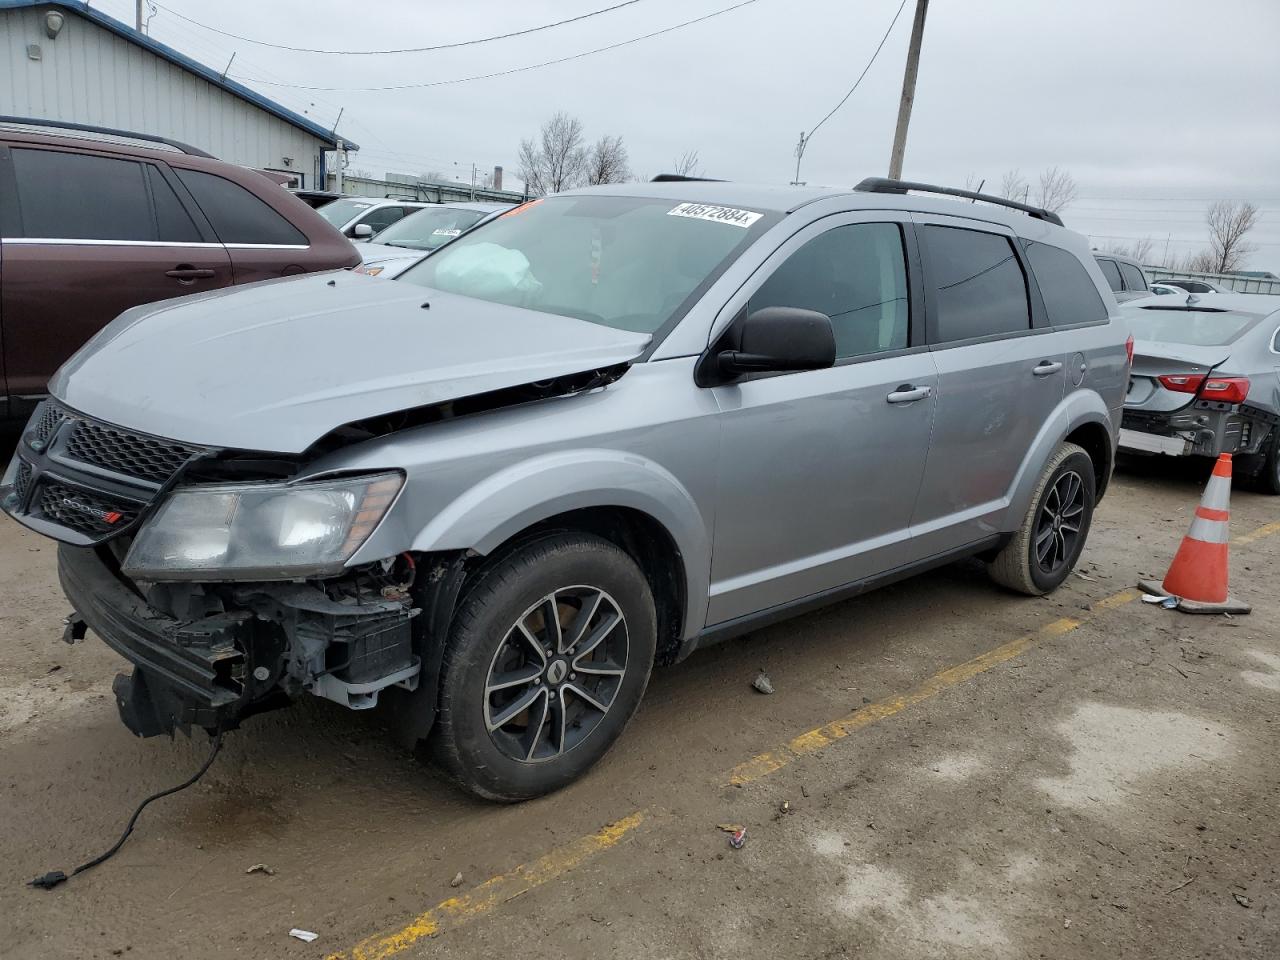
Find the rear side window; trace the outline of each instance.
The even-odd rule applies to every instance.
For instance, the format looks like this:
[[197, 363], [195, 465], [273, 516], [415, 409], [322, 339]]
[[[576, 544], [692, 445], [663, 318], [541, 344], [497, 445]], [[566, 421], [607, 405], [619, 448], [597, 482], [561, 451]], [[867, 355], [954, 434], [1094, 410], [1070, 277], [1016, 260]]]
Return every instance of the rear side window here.
[[1119, 292], [1123, 290], [1123, 284], [1119, 270], [1115, 261], [1108, 259], [1096, 259], [1108, 284], [1113, 292]]
[[85, 239], [131, 241], [155, 241], [157, 234], [145, 183], [143, 165], [135, 161], [45, 150], [13, 149], [11, 153], [17, 189], [22, 236], [30, 238]]
[[906, 348], [908, 341], [908, 297], [902, 235], [897, 224], [871, 223], [836, 227], [809, 241], [787, 259], [750, 298], [749, 311], [771, 306], [794, 307], [819, 311], [830, 317], [834, 331], [838, 359]]
[[173, 189], [154, 166], [146, 165], [147, 177], [155, 208], [158, 236], [161, 241], [176, 243], [199, 242], [203, 239], [199, 231]]
[[1131, 264], [1121, 262], [1119, 265], [1127, 290], [1142, 291], [1147, 290], [1148, 285], [1145, 277], [1142, 271], [1137, 267]]
[[1025, 247], [1029, 263], [1034, 274], [1051, 324], [1064, 325], [1107, 319], [1106, 308], [1091, 278], [1076, 256], [1066, 250], [1045, 243], [1027, 242]]
[[936, 296], [936, 342], [948, 342], [992, 335], [1016, 333], [1030, 329], [1030, 311], [1025, 277], [1010, 240], [1005, 236], [960, 228], [926, 225], [923, 230]]
[[359, 222], [370, 226], [375, 233], [379, 232], [404, 217], [405, 213], [403, 208], [396, 206], [389, 206], [375, 209], [362, 218]]
[[230, 244], [307, 245], [307, 238], [288, 221], [262, 200], [244, 188], [223, 177], [194, 170], [175, 168], [178, 177], [191, 192], [201, 210], [209, 220], [221, 241]]

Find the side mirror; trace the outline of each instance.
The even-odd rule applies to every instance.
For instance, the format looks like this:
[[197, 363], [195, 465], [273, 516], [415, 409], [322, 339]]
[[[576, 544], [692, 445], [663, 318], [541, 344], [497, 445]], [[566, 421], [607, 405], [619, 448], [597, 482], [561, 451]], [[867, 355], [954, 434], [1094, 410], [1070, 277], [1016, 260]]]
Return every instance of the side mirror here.
[[374, 233], [373, 227], [366, 223], [359, 223], [353, 229], [352, 236], [356, 239], [366, 240], [372, 237]]
[[833, 366], [836, 358], [835, 338], [830, 318], [821, 312], [789, 307], [766, 307], [740, 318], [730, 330], [729, 336], [702, 358], [695, 373], [695, 380], [701, 387], [722, 384], [752, 372], [776, 372], [821, 369]]

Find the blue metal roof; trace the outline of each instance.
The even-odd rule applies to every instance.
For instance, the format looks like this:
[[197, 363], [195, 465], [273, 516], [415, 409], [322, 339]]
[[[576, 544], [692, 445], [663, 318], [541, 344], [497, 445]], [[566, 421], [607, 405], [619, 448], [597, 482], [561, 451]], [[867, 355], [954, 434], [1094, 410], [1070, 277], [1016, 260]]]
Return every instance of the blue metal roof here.
[[[91, 7], [82, 0], [0, 0], [0, 10], [36, 7], [50, 7], [59, 8], [89, 20], [123, 38], [188, 71], [319, 139], [331, 147], [336, 147], [336, 135], [313, 121], [288, 109], [241, 84], [223, 76], [216, 70], [196, 61], [174, 49], [143, 34], [124, 23]], [[359, 146], [343, 137], [343, 141], [347, 150], [358, 150]]]

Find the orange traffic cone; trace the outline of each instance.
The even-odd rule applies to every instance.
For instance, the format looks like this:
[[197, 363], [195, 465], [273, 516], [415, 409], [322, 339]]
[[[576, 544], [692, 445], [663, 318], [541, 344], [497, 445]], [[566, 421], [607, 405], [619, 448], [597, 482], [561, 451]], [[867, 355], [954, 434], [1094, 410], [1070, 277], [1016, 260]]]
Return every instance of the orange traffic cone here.
[[1147, 593], [1157, 596], [1170, 596], [1178, 599], [1177, 608], [1192, 613], [1249, 613], [1250, 606], [1229, 596], [1229, 504], [1232, 470], [1231, 454], [1220, 454], [1188, 531], [1162, 583], [1140, 579], [1138, 586]]

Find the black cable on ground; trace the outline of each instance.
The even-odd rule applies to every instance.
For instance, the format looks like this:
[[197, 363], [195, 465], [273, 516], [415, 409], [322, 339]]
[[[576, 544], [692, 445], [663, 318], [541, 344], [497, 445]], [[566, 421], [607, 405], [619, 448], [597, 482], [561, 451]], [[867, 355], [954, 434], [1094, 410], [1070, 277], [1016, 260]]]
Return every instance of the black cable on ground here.
[[131, 834], [140, 815], [147, 806], [154, 801], [181, 791], [195, 784], [211, 767], [221, 748], [223, 739], [223, 732], [220, 728], [214, 736], [211, 752], [201, 768], [189, 779], [178, 785], [153, 794], [142, 801], [131, 816], [121, 836], [112, 847], [100, 855], [76, 867], [69, 875], [60, 870], [51, 871], [27, 882], [28, 886], [44, 889], [51, 889], [67, 880], [104, 862], [117, 853]]

